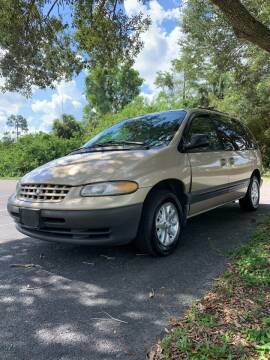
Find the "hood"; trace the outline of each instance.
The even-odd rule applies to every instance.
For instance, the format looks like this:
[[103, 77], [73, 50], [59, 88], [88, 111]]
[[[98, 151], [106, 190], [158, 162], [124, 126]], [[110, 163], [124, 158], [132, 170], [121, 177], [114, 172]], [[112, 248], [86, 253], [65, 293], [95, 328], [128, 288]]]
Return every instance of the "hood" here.
[[21, 181], [24, 183], [50, 183], [76, 186], [94, 182], [114, 180], [123, 180], [134, 179], [137, 168], [149, 158], [150, 158], [158, 151], [151, 149], [149, 150], [110, 151], [103, 151], [80, 154], [70, 155], [54, 160], [42, 166], [37, 168], [24, 176]]

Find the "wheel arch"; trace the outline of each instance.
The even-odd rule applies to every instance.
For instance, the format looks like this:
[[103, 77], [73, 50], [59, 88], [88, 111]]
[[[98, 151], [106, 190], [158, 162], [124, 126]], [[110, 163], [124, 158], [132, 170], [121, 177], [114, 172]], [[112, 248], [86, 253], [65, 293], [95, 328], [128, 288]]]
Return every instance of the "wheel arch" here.
[[183, 208], [183, 211], [186, 217], [188, 209], [189, 203], [189, 199], [184, 182], [178, 179], [174, 178], [168, 178], [170, 179], [165, 179], [155, 184], [148, 193], [144, 201], [144, 204], [150, 196], [154, 191], [163, 190], [167, 189], [171, 191], [176, 195], [180, 202]]
[[261, 174], [259, 170], [260, 169], [255, 169], [252, 173], [251, 177], [255, 176], [258, 178], [260, 185], [261, 183]]

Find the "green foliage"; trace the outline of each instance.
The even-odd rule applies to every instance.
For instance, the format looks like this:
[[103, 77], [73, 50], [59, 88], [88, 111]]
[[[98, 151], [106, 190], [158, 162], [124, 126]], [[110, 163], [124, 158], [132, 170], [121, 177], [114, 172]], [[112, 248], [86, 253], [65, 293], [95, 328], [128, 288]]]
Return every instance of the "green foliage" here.
[[269, 255], [270, 251], [269, 238], [270, 220], [269, 220], [259, 227], [253, 237], [252, 242], [245, 246], [240, 249], [234, 256], [236, 268], [242, 280], [246, 285], [251, 286], [270, 286], [270, 278]]
[[216, 319], [214, 315], [210, 314], [201, 313], [195, 306], [190, 313], [190, 321], [193, 321], [198, 326], [203, 328], [206, 327], [213, 327], [217, 325]]
[[1, 139], [2, 143], [5, 144], [9, 144], [14, 142], [14, 138], [11, 136], [10, 132], [6, 131], [5, 131], [2, 138]]
[[268, 352], [269, 355], [270, 351], [270, 326], [269, 317], [264, 319], [263, 320], [265, 326], [259, 329], [250, 329], [245, 332], [246, 336], [249, 341], [257, 344], [256, 348], [261, 354], [263, 357], [265, 354], [265, 360]]
[[164, 92], [167, 90], [172, 93], [173, 93], [174, 88], [175, 86], [175, 82], [173, 76], [173, 74], [168, 71], [163, 71], [165, 72], [159, 71], [157, 74], [155, 81], [155, 85], [159, 88], [161, 88]]
[[93, 107], [98, 114], [115, 113], [121, 110], [126, 105], [139, 95], [141, 84], [142, 86], [143, 81], [140, 77], [138, 72], [130, 67], [127, 63], [123, 65], [116, 65], [110, 68], [98, 66], [95, 67], [90, 70], [86, 79], [86, 97], [88, 101], [88, 104], [85, 109], [85, 118], [93, 117], [92, 111]]
[[65, 114], [64, 113], [60, 119], [55, 119], [53, 123], [52, 131], [54, 135], [60, 138], [67, 139], [69, 139], [73, 137], [79, 137], [82, 133], [82, 127], [80, 123], [71, 115]]
[[94, 65], [110, 66], [125, 60], [131, 63], [142, 47], [140, 36], [141, 32], [145, 31], [149, 25], [149, 19], [141, 13], [129, 17], [125, 13], [123, 7], [123, 0], [44, 0], [0, 0], [0, 47], [1, 51], [0, 64], [0, 74], [5, 80], [3, 88], [10, 91], [20, 91], [27, 95], [31, 93], [32, 86], [43, 88], [54, 85], [55, 80], [70, 79], [73, 74], [78, 72], [83, 68], [88, 68]]
[[[219, 110], [227, 112], [245, 121], [254, 134], [262, 150], [265, 167], [270, 167], [270, 105], [269, 101], [270, 95], [270, 59], [269, 54], [250, 44], [243, 43], [237, 38], [221, 12], [214, 6], [210, 0], [189, 0], [186, 5], [183, 17], [183, 28], [185, 35], [181, 41], [181, 57], [174, 61], [175, 70], [182, 74], [185, 85], [185, 98], [196, 106], [213, 106]], [[245, 0], [244, 4], [261, 22], [269, 23], [270, 4], [261, 0], [252, 1]]]
[[108, 113], [106, 114], [97, 116], [94, 120], [92, 119], [86, 122], [85, 126], [86, 128], [86, 133], [88, 138], [95, 135], [106, 128], [114, 124], [123, 119], [135, 116], [142, 115], [150, 111], [152, 108], [145, 100], [144, 98], [139, 96], [126, 106], [119, 112], [115, 114]]
[[[138, 54], [141, 49], [143, 44], [140, 38], [140, 34], [148, 28], [150, 20], [141, 13], [136, 14], [130, 17], [127, 16], [123, 8], [123, 0], [82, 0], [74, 2], [74, 25], [77, 30], [75, 36], [75, 40], [77, 41], [79, 50], [91, 56], [90, 63], [93, 65], [100, 65], [113, 67], [114, 65], [124, 61], [129, 62], [133, 62], [134, 57]], [[140, 0], [142, 3], [146, 0]]]
[[69, 139], [62, 139], [50, 134], [42, 133], [30, 134], [19, 138], [17, 142], [8, 144], [0, 143], [0, 156], [1, 160], [0, 165], [0, 177], [15, 176], [21, 176], [33, 169], [49, 161], [62, 156], [66, 154], [75, 148], [81, 145], [81, 140], [77, 138]]

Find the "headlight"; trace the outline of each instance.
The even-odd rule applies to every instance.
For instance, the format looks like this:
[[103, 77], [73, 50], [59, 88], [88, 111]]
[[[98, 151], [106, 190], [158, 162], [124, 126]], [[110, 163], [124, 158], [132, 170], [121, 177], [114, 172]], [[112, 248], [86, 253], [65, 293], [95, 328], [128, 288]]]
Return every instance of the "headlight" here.
[[20, 190], [21, 185], [21, 181], [18, 181], [16, 185], [16, 192], [17, 194]]
[[138, 185], [136, 182], [130, 181], [114, 181], [110, 182], [106, 182], [91, 184], [84, 186], [81, 191], [81, 196], [87, 197], [88, 196], [92, 197], [99, 196], [109, 196], [118, 195], [129, 194], [134, 192], [138, 189]]

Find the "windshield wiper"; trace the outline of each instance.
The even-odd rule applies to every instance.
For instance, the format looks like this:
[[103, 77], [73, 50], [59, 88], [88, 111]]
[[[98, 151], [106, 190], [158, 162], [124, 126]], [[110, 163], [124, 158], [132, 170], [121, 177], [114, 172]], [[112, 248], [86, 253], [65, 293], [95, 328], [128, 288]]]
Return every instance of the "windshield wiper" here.
[[97, 144], [89, 146], [83, 146], [75, 149], [70, 152], [69, 154], [71, 154], [71, 153], [83, 150], [88, 151], [92, 149], [94, 150], [95, 148], [99, 147], [103, 147], [103, 144], [98, 144], [97, 142]]
[[90, 146], [85, 147], [87, 146], [80, 147], [71, 151], [69, 154], [84, 152], [88, 152], [95, 151], [96, 148], [103, 148], [107, 147], [111, 145], [113, 146], [130, 145], [139, 146], [149, 149], [150, 147], [149, 145], [143, 142], [129, 141], [117, 141], [111, 140], [103, 143], [97, 143]]
[[150, 147], [147, 143], [143, 142], [134, 141], [120, 140], [119, 141], [115, 140], [110, 140], [103, 143], [98, 143], [92, 146], [97, 146], [104, 147], [108, 145], [116, 145], [114, 146], [123, 145], [132, 145], [145, 147], [149, 148]]

